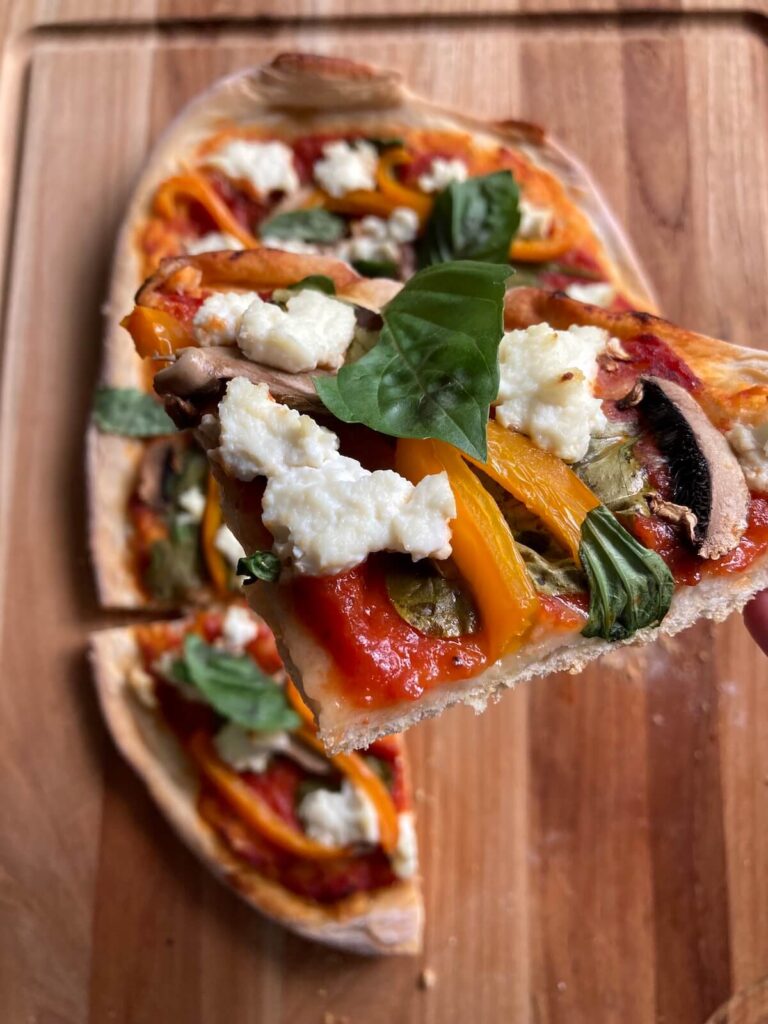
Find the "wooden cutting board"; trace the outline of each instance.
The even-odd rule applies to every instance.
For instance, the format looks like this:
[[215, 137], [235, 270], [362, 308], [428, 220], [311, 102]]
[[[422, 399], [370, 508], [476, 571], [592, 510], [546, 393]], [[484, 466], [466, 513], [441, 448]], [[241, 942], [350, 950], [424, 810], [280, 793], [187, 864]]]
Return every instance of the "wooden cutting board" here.
[[[107, 739], [99, 720], [83, 650], [88, 629], [121, 621], [97, 609], [85, 545], [82, 438], [99, 357], [100, 315], [114, 233], [131, 186], [152, 140], [185, 101], [219, 75], [294, 47], [341, 54], [399, 67], [419, 91], [490, 116], [539, 120], [587, 162], [632, 236], [670, 317], [733, 341], [762, 343], [768, 319], [768, 80], [762, 21], [726, 14], [659, 18], [453, 18], [443, 21], [373, 20], [195, 25], [201, 4], [190, 4], [180, 31], [145, 24], [109, 32], [90, 24], [93, 4], [82, 9], [83, 27], [51, 27], [12, 38], [3, 71], [7, 278], [0, 422], [0, 1002], [2, 1022], [125, 1024], [284, 1022], [543, 1024], [701, 1024], [732, 996], [768, 975], [768, 669], [737, 618], [718, 628], [706, 624], [655, 648], [614, 655], [580, 677], [562, 676], [520, 688], [480, 718], [463, 709], [411, 732], [428, 920], [423, 958], [363, 961], [309, 945], [262, 921], [210, 877], [174, 837]], [[718, 1020], [765, 1020], [765, 998], [751, 1017], [741, 995]], [[434, 988], [419, 987], [423, 968], [434, 971]]]

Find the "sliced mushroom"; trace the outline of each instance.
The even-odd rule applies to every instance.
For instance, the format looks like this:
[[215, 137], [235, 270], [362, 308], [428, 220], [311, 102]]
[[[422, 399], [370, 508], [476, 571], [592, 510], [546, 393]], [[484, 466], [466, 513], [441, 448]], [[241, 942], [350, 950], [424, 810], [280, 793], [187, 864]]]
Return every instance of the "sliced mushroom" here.
[[653, 431], [658, 445], [668, 462], [672, 475], [674, 504], [691, 511], [696, 520], [692, 530], [693, 546], [701, 557], [711, 559], [721, 557], [737, 546], [746, 528], [749, 494], [741, 467], [723, 435], [715, 428], [691, 394], [676, 383], [656, 377], [641, 378], [624, 402], [637, 406]]
[[163, 509], [167, 503], [165, 488], [168, 475], [177, 469], [184, 450], [190, 440], [182, 435], [174, 435], [153, 439], [148, 443], [140, 464], [136, 492], [141, 501], [152, 508]]

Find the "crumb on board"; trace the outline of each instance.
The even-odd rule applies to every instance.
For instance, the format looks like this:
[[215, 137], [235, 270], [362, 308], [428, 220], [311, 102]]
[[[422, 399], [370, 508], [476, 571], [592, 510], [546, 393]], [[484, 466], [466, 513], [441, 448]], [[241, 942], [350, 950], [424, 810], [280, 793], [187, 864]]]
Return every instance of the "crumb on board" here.
[[323, 1016], [323, 1024], [350, 1024], [350, 1018], [345, 1015], [337, 1015], [329, 1011], [326, 1011]]
[[418, 981], [419, 987], [423, 990], [429, 990], [435, 987], [437, 979], [436, 971], [429, 967], [425, 967], [420, 973]]

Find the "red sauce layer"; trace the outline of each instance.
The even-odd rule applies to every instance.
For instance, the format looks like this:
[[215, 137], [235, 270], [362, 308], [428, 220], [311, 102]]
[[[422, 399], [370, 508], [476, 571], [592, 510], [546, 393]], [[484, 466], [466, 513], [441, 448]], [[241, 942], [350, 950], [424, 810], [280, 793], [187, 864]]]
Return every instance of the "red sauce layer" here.
[[305, 626], [332, 656], [339, 670], [339, 684], [348, 699], [360, 706], [381, 707], [402, 700], [416, 700], [436, 682], [461, 680], [475, 674], [488, 663], [482, 638], [472, 636], [454, 640], [425, 636], [402, 619], [387, 596], [383, 560], [374, 556], [362, 565], [340, 575], [323, 577], [298, 577], [290, 583], [294, 609]]

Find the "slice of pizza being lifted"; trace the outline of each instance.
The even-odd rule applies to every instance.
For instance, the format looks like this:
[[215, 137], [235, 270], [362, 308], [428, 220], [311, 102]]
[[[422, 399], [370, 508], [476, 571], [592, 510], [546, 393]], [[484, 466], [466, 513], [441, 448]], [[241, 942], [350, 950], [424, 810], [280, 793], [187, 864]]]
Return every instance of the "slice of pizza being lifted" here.
[[423, 912], [418, 875], [416, 839], [405, 748], [400, 736], [389, 736], [358, 752], [327, 758], [312, 722], [312, 717], [284, 672], [270, 630], [244, 603], [182, 619], [107, 630], [91, 635], [91, 655], [101, 708], [112, 737], [179, 835], [210, 869], [256, 909], [305, 938], [363, 954], [416, 953], [420, 947]]
[[[480, 707], [506, 686], [559, 669], [577, 669], [612, 647], [678, 632], [701, 616], [721, 619], [767, 581], [768, 507], [765, 452], [768, 357], [693, 334], [647, 314], [611, 312], [527, 287], [508, 290], [508, 266], [452, 261], [422, 270], [397, 292], [394, 283], [362, 279], [344, 263], [262, 250], [168, 260], [142, 290], [128, 323], [140, 352], [172, 360], [154, 380], [176, 422], [196, 428], [221, 484], [225, 518], [249, 556], [241, 563], [251, 603], [269, 622], [330, 750], [351, 749], [461, 701]], [[188, 316], [178, 317], [180, 290]]]

